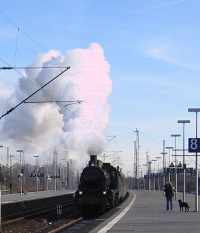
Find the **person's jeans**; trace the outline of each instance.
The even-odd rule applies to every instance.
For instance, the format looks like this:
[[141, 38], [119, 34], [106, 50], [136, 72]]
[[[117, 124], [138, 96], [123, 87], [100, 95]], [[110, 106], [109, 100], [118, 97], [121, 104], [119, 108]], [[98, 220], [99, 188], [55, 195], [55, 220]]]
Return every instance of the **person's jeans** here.
[[166, 197], [166, 210], [169, 210], [169, 206], [172, 211], [173, 208], [172, 197]]

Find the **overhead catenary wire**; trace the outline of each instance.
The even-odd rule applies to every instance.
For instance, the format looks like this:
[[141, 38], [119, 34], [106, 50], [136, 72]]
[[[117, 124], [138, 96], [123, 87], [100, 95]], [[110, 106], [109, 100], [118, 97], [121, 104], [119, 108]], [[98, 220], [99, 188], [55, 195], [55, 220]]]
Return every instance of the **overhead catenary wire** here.
[[23, 104], [29, 99], [37, 93], [42, 89], [48, 85], [59, 77], [63, 74], [68, 70], [71, 68], [69, 67], [67, 67], [57, 75], [43, 85], [38, 89], [28, 96], [13, 107], [11, 108], [3, 114], [0, 116], [0, 120], [1, 119], [16, 109]]
[[39, 103], [39, 104], [46, 103], [71, 103], [69, 104], [73, 103], [71, 104], [76, 103], [80, 103], [84, 101], [80, 100], [73, 100], [75, 101], [71, 100], [72, 101], [68, 100], [46, 100], [42, 101], [25, 101], [24, 103], [36, 104]]
[[26, 66], [22, 67], [24, 66], [2, 66], [1, 65], [0, 70], [13, 70], [28, 69], [64, 69], [67, 67], [65, 66], [30, 66], [24, 67]]
[[70, 105], [80, 104], [85, 101], [81, 100], [70, 100], [72, 101], [68, 100], [45, 100], [43, 101], [26, 101], [23, 103], [28, 104], [40, 104], [55, 103], [65, 103], [65, 105], [63, 107], [69, 110], [67, 107], [72, 106]]

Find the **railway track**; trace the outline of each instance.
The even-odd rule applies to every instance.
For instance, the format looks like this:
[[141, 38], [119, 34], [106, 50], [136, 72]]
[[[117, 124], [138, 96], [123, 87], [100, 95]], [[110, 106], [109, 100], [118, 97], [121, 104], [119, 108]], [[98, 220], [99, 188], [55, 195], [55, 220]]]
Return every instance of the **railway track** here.
[[[50, 207], [42, 205], [41, 204], [40, 209], [37, 205], [34, 211], [25, 211], [25, 216], [19, 216], [16, 218], [8, 219], [3, 222], [3, 233], [53, 233], [87, 233], [122, 208], [123, 203], [113, 209], [111, 209], [102, 215], [97, 218], [93, 219], [85, 219], [81, 218], [73, 200], [73, 196], [72, 196], [59, 201], [55, 203], [51, 203]], [[13, 213], [14, 217], [16, 214]]]
[[63, 215], [61, 214], [67, 211], [68, 211], [69, 207], [74, 207], [74, 203], [73, 194], [66, 194], [68, 195], [49, 197], [51, 198], [44, 198], [27, 201], [22, 201], [20, 202], [3, 204], [2, 207], [2, 222], [5, 223], [10, 221], [14, 221], [21, 218], [28, 218], [35, 217], [41, 215], [50, 213], [50, 217], [52, 213], [56, 213], [58, 215]]
[[59, 226], [64, 224], [68, 224], [79, 217], [79, 214], [74, 202], [73, 195], [67, 195], [36, 200], [32, 201], [28, 201], [4, 205], [2, 209], [3, 217], [3, 232], [7, 233], [8, 232], [20, 233], [25, 232], [23, 233], [32, 232], [47, 232]]
[[100, 216], [96, 217], [98, 218], [88, 219], [78, 218], [72, 221], [65, 225], [63, 225], [59, 227], [53, 231], [47, 233], [87, 233], [95, 229], [102, 223], [105, 221], [106, 221], [111, 218], [123, 209], [124, 209], [129, 201], [132, 197], [132, 195], [131, 195], [130, 199], [128, 194], [125, 199], [121, 204], [116, 207], [111, 209]]

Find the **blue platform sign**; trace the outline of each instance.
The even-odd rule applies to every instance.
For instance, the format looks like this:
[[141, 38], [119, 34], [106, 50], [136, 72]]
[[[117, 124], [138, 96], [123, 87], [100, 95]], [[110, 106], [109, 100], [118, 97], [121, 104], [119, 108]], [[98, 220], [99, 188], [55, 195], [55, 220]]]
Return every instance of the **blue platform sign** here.
[[193, 153], [200, 152], [200, 138], [189, 138], [188, 141], [188, 151]]

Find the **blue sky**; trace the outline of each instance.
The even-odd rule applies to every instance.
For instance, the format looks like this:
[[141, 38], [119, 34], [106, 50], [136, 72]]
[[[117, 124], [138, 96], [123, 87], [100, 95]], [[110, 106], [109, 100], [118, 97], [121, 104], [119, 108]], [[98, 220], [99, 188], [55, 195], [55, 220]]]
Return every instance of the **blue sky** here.
[[[64, 51], [79, 47], [83, 48], [94, 42], [101, 44], [104, 49], [105, 55], [111, 66], [111, 76], [113, 83], [113, 91], [109, 101], [111, 106], [110, 122], [107, 130], [109, 135], [117, 135], [116, 141], [111, 144], [110, 148], [124, 150], [124, 158], [131, 158], [132, 143], [135, 135], [130, 130], [138, 127], [141, 132], [141, 145], [142, 155], [148, 150], [152, 156], [156, 156], [160, 153], [163, 139], [167, 139], [167, 144], [171, 144], [170, 134], [180, 130], [176, 123], [177, 119], [185, 118], [193, 119], [193, 115], [187, 112], [187, 108], [193, 106], [199, 106], [200, 65], [200, 48], [199, 44], [200, 38], [199, 24], [200, 20], [199, 10], [200, 4], [199, 0], [127, 0], [123, 1], [113, 0], [108, 1], [82, 0], [66, 1], [62, 0], [56, 1], [24, 1], [8, 1], [1, 2], [0, 17], [0, 42], [1, 48], [0, 57], [12, 64], [21, 65], [30, 64], [38, 53], [47, 51], [51, 49], [58, 49]], [[15, 74], [10, 75], [9, 79], [1, 72], [0, 77], [12, 85], [16, 78]], [[188, 132], [191, 136], [194, 124]], [[14, 24], [20, 25], [19, 32]]]

